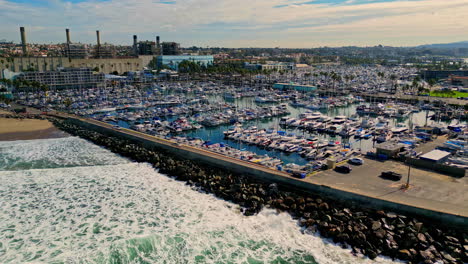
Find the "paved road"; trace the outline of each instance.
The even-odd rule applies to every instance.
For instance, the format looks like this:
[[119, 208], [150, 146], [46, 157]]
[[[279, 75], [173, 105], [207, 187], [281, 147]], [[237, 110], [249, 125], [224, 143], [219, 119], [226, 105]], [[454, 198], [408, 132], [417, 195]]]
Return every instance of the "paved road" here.
[[[402, 163], [394, 161], [388, 161], [382, 162], [365, 158], [365, 164], [361, 166], [351, 166], [354, 170], [349, 174], [343, 174], [330, 170], [318, 173], [307, 178], [307, 180], [313, 183], [326, 185], [331, 187], [382, 199], [390, 201], [443, 212], [459, 215], [468, 216], [468, 196], [466, 192], [468, 189], [468, 177], [457, 178], [422, 169], [411, 168], [410, 179], [410, 187], [407, 191], [400, 188], [406, 181], [408, 173], [408, 166]], [[390, 170], [403, 174], [402, 180], [398, 182], [389, 181], [378, 177], [381, 172], [386, 170]]]
[[434, 140], [427, 142], [419, 146], [414, 150], [418, 153], [420, 153], [420, 152], [424, 154], [429, 152], [435, 149], [436, 147], [441, 146], [442, 146], [443, 143], [448, 140], [448, 139], [447, 135], [443, 135], [438, 137]]

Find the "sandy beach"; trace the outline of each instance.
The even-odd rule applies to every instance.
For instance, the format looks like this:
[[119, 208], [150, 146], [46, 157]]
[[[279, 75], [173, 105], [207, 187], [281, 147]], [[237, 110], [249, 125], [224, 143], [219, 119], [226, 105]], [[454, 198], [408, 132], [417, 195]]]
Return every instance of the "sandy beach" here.
[[62, 137], [66, 137], [67, 134], [54, 127], [52, 123], [47, 120], [31, 119], [2, 118], [0, 118], [0, 141], [24, 140], [33, 139], [51, 138]]

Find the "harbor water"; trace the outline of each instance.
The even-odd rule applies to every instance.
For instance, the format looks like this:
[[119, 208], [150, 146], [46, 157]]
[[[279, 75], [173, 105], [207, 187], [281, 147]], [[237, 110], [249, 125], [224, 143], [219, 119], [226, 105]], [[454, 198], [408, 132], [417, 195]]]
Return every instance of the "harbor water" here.
[[211, 195], [199, 192], [158, 172], [148, 164], [132, 162], [82, 139], [74, 137], [67, 138], [1, 142], [0, 148], [0, 259], [0, 263], [393, 263], [387, 259], [378, 258], [374, 261], [351, 254], [351, 249], [343, 249], [315, 235], [303, 234], [295, 221], [287, 214], [266, 209], [254, 216], [248, 217], [241, 215], [236, 205], [218, 199]]
[[[225, 124], [214, 127], [203, 127], [198, 129], [172, 135], [183, 135], [189, 137], [199, 138], [214, 143], [223, 143], [235, 148], [245, 150], [261, 155], [267, 155], [281, 160], [285, 163], [293, 163], [301, 165], [306, 164], [310, 162], [297, 153], [286, 153], [281, 151], [263, 148], [253, 145], [246, 144], [239, 141], [235, 141], [224, 138], [223, 132], [230, 128], [232, 124]], [[374, 148], [377, 143], [372, 138], [366, 139], [357, 139], [353, 137], [343, 138], [338, 135], [332, 135], [324, 133], [312, 132], [305, 130], [292, 127], [282, 127], [279, 125], [281, 116], [247, 121], [242, 123], [242, 127], [246, 128], [254, 126], [260, 129], [271, 129], [284, 131], [289, 134], [300, 135], [306, 138], [310, 138], [314, 137], [326, 141], [332, 141], [341, 144], [349, 144], [353, 149], [357, 149], [364, 153]], [[410, 114], [403, 118], [386, 118], [390, 126], [394, 126], [398, 123], [404, 123], [407, 127], [414, 126], [433, 125], [438, 123], [429, 118], [435, 112], [427, 110], [422, 110], [419, 112]], [[211, 103], [224, 101], [235, 106], [240, 109], [245, 108], [253, 108], [276, 105], [278, 104], [257, 104], [254, 97], [247, 97], [230, 100], [225, 100], [222, 95], [212, 95], [207, 97]], [[341, 116], [345, 116], [349, 117], [356, 113], [356, 109], [359, 104], [351, 104], [351, 105], [326, 109], [313, 110], [330, 117]], [[293, 107], [289, 105], [287, 107], [290, 113], [287, 117], [299, 118], [300, 114], [311, 110], [301, 107]], [[109, 122], [129, 129], [130, 125], [127, 122], [119, 120], [117, 123]], [[171, 122], [178, 118], [178, 116], [169, 116], [162, 119]], [[366, 119], [371, 119], [375, 120], [376, 116], [360, 116], [361, 120]], [[451, 120], [443, 124], [457, 123], [459, 120]], [[186, 96], [196, 98], [197, 95], [189, 94]], [[142, 122], [145, 120], [137, 120]]]

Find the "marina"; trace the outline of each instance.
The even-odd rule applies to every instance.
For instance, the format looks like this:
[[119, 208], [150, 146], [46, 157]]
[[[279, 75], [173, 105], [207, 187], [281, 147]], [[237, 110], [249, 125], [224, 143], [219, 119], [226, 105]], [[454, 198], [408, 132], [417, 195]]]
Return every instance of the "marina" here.
[[[411, 105], [390, 100], [383, 102], [366, 101], [358, 96], [322, 96], [312, 93], [243, 87], [221, 86], [211, 82], [203, 83], [182, 83], [154, 85], [144, 90], [126, 86], [122, 91], [109, 88], [101, 90], [62, 91], [41, 95], [19, 94], [20, 102], [26, 105], [67, 111], [84, 117], [88, 117], [111, 124], [118, 128], [127, 128], [192, 146], [205, 149], [239, 159], [245, 160], [303, 177], [310, 173], [327, 167], [327, 160], [331, 159], [338, 163], [357, 156], [375, 153], [377, 144], [388, 142], [404, 144], [408, 152], [412, 153], [416, 147], [432, 139], [433, 135], [417, 129], [424, 127], [436, 127], [441, 135], [453, 132], [455, 127], [462, 132], [466, 130], [466, 113], [457, 108], [442, 108], [427, 104]], [[462, 150], [461, 159], [454, 155], [455, 164], [464, 163], [465, 155]], [[449, 115], [456, 118], [448, 120], [441, 117]], [[65, 104], [64, 97], [71, 101]]]

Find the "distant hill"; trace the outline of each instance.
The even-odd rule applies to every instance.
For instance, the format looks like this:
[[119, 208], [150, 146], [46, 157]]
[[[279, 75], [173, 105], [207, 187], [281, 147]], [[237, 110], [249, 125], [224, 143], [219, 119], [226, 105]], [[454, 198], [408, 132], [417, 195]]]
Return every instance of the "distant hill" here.
[[468, 48], [468, 41], [463, 41], [461, 42], [448, 43], [440, 44], [429, 44], [417, 46], [419, 48], [433, 48], [444, 49], [463, 48]]

